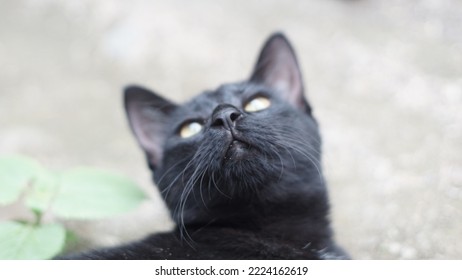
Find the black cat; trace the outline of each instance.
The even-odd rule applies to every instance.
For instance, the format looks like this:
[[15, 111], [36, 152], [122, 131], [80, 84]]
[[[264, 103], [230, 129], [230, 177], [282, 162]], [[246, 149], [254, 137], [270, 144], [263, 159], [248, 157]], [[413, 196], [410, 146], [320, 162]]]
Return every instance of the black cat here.
[[312, 108], [305, 98], [301, 73], [293, 50], [285, 36], [279, 33], [271, 36], [264, 46], [250, 79], [246, 81], [222, 85], [216, 90], [204, 92], [184, 105], [177, 105], [141, 87], [133, 86], [125, 88], [125, 106], [131, 128], [144, 151], [153, 176], [177, 226], [172, 232], [154, 234], [140, 241], [114, 248], [100, 249], [67, 257], [78, 259], [343, 259], [348, 257], [344, 251], [335, 245], [328, 216], [329, 212], [328, 196], [321, 169], [321, 141], [317, 123], [312, 114]]

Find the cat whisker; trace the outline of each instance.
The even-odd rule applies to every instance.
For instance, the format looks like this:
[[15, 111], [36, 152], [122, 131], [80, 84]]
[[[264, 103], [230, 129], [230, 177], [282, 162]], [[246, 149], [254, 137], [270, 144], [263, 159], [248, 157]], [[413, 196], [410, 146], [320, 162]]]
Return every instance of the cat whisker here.
[[207, 204], [204, 199], [203, 192], [203, 182], [204, 176], [206, 173], [208, 169], [207, 166], [204, 171], [202, 173], [199, 187], [201, 199], [203, 203], [205, 208], [208, 210]]
[[[188, 163], [185, 167], [172, 181], [166, 188], [161, 191], [161, 194], [164, 195], [164, 196], [166, 199], [168, 195], [170, 191], [170, 190], [175, 184], [180, 177], [184, 176], [184, 174], [193, 162], [194, 158], [191, 158]], [[165, 196], [164, 194], [165, 192]]]
[[165, 170], [165, 174], [158, 180], [157, 185], [160, 185], [167, 175], [176, 167], [180, 164], [182, 164], [188, 160], [189, 159], [183, 159], [185, 160], [181, 160], [176, 163], [170, 167], [166, 172]]
[[202, 189], [203, 179], [208, 169], [206, 158], [207, 153], [203, 152], [200, 148], [196, 154], [184, 170], [183, 175], [185, 174], [186, 169], [193, 165], [196, 166], [190, 177], [186, 183], [177, 206], [174, 211], [179, 215], [180, 225], [179, 225], [181, 236], [190, 246], [194, 247], [194, 242], [187, 230], [184, 219], [184, 213], [187, 201], [189, 197], [193, 191], [197, 183], [200, 181], [199, 188], [200, 195], [205, 207], [207, 208], [207, 206], [203, 196]]
[[308, 159], [316, 169], [318, 174], [321, 181], [324, 182], [324, 179], [321, 172], [321, 164], [319, 160], [309, 153], [308, 153], [297, 148], [294, 148], [295, 152], [296, 151], [301, 155]]
[[[310, 151], [320, 154], [320, 152], [310, 145], [309, 142], [304, 141], [289, 131], [276, 128], [272, 128], [276, 135], [281, 135], [280, 137], [276, 137], [277, 139], [274, 143], [279, 147], [285, 149], [291, 157], [295, 168], [295, 161], [291, 152], [290, 153], [290, 149], [301, 155], [308, 160], [311, 164], [316, 170], [318, 174], [321, 181], [324, 182], [324, 179], [321, 172], [321, 163], [318, 158], [310, 153]], [[274, 151], [276, 155], [281, 156], [275, 151]], [[302, 149], [302, 148], [308, 149], [306, 151]]]
[[220, 194], [228, 198], [229, 199], [231, 199], [231, 197], [224, 193], [223, 192], [218, 186], [217, 182], [215, 180], [214, 174], [216, 173], [212, 173], [212, 181], [215, 187]]
[[284, 173], [284, 163], [282, 157], [276, 148], [271, 145], [270, 148], [274, 154], [278, 156], [281, 165], [281, 169], [278, 179], [278, 181], [280, 181]]

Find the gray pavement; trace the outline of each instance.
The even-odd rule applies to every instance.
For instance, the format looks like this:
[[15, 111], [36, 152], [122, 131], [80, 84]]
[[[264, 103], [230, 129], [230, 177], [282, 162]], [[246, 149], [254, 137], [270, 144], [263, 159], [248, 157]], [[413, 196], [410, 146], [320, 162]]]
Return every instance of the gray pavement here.
[[[221, 83], [245, 79], [250, 72], [261, 44], [272, 31], [283, 30], [296, 47], [304, 74], [309, 98], [320, 122], [324, 141], [324, 166], [332, 200], [332, 217], [338, 241], [357, 259], [462, 259], [462, 67], [462, 2], [457, 0], [391, 1], [356, 0], [240, 1], [90, 1], [15, 0], [0, 2], [0, 154], [19, 153], [37, 158], [45, 165], [58, 170], [81, 165], [87, 165], [111, 169], [131, 177], [144, 187], [151, 199], [134, 212], [114, 219], [98, 222], [74, 222], [69, 224], [83, 237], [81, 246], [109, 245], [140, 237], [152, 231], [166, 230], [172, 226], [164, 206], [150, 180], [143, 158], [128, 129], [121, 104], [121, 88], [128, 83], [136, 82], [148, 86], [178, 102], [184, 101], [204, 89], [213, 89]], [[0, 218], [24, 215], [18, 204], [0, 209]]]

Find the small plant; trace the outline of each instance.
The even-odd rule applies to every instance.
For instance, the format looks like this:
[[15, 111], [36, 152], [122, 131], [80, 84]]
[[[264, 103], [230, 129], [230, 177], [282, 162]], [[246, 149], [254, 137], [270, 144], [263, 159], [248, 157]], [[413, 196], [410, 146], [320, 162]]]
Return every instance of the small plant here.
[[99, 219], [106, 218], [132, 210], [146, 197], [137, 185], [130, 180], [117, 174], [92, 168], [76, 168], [62, 172], [53, 172], [46, 169], [33, 159], [20, 156], [2, 156], [0, 160], [0, 207], [19, 201], [33, 214], [34, 219], [28, 220], [14, 220], [0, 221], [0, 259], [49, 259], [59, 254], [65, 248], [67, 231], [63, 224], [58, 222], [46, 223], [42, 219], [45, 214], [62, 220], [81, 219]]

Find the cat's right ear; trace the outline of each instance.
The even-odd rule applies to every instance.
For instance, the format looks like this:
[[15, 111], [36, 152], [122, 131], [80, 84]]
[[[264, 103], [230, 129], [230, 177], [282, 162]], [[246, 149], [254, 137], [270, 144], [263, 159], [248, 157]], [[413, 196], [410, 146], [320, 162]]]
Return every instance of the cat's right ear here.
[[146, 89], [141, 87], [132, 85], [124, 88], [124, 103], [126, 112], [131, 129], [135, 136], [139, 144], [146, 153], [150, 164], [154, 168], [158, 166], [162, 159], [162, 147], [166, 136], [165, 127], [171, 113], [177, 106], [173, 103]]
[[302, 75], [294, 50], [286, 37], [281, 33], [275, 33], [268, 38], [261, 51], [257, 62], [251, 76], [250, 81], [264, 84], [277, 90], [281, 97], [298, 109], [311, 114], [311, 108], [304, 96], [304, 89]]

